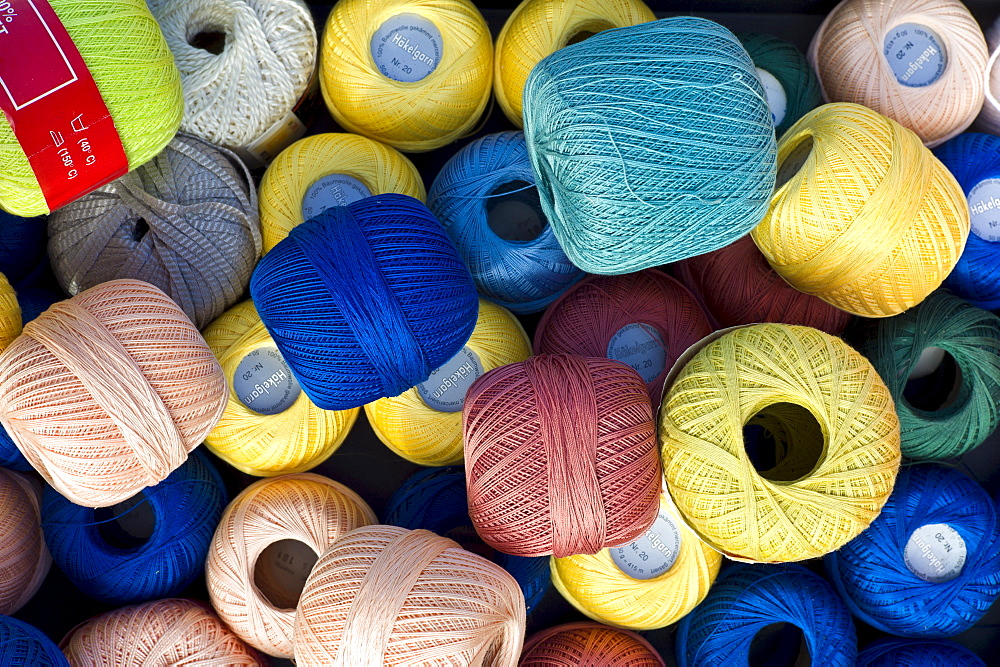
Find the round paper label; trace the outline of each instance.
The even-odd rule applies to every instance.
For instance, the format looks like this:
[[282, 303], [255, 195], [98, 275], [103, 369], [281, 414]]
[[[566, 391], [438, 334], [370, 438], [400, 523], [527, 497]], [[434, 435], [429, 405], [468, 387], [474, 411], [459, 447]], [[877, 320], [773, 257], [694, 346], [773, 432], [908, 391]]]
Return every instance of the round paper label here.
[[609, 548], [611, 557], [616, 566], [627, 576], [640, 580], [648, 580], [659, 576], [670, 570], [679, 555], [681, 538], [679, 530], [669, 515], [661, 508], [656, 520], [643, 536], [625, 546]]
[[245, 356], [238, 366], [233, 381], [235, 393], [241, 402], [249, 409], [264, 415], [272, 415], [282, 412], [292, 405], [301, 392], [301, 387], [277, 348], [273, 346], [266, 346], [255, 349]]
[[484, 372], [481, 362], [475, 351], [465, 346], [450, 360], [432, 372], [428, 379], [416, 387], [421, 398], [430, 408], [442, 412], [457, 412], [463, 409], [466, 392], [469, 388]]
[[981, 239], [991, 242], [1000, 242], [1000, 179], [992, 178], [982, 180], [973, 187], [969, 193], [968, 198], [970, 213], [971, 231]]
[[308, 189], [302, 201], [302, 212], [304, 220], [312, 219], [328, 208], [344, 206], [372, 195], [369, 189], [360, 181], [350, 176], [342, 174], [330, 174], [317, 179]]
[[412, 82], [421, 80], [433, 72], [441, 58], [443, 40], [440, 32], [433, 22], [421, 16], [411, 13], [401, 13], [385, 21], [372, 36], [370, 46], [372, 56], [376, 66], [382, 74], [389, 78], [402, 82]]
[[911, 535], [904, 549], [904, 562], [911, 572], [925, 581], [933, 583], [942, 583], [955, 578], [960, 574], [966, 560], [967, 550], [964, 540], [957, 531], [946, 524], [927, 524], [915, 530]]
[[884, 39], [883, 54], [898, 82], [906, 87], [922, 87], [933, 84], [942, 76], [947, 65], [947, 57], [939, 36], [925, 26], [914, 23], [905, 23], [897, 26], [888, 32]]
[[772, 121], [775, 126], [779, 125], [784, 119], [787, 112], [787, 97], [784, 88], [777, 79], [769, 72], [758, 67], [756, 71], [765, 91], [765, 95], [772, 118]]
[[655, 327], [645, 324], [633, 323], [621, 327], [608, 343], [606, 357], [627, 364], [637, 371], [646, 383], [652, 382], [666, 369], [666, 346], [660, 333]]

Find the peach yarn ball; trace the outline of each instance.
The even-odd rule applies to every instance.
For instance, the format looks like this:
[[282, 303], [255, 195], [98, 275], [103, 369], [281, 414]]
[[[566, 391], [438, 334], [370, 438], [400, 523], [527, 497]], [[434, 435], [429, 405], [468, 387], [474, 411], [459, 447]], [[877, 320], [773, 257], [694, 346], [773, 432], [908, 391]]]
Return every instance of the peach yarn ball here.
[[31, 599], [38, 590], [49, 571], [52, 560], [44, 540], [44, 536], [40, 523], [40, 488], [25, 476], [0, 468], [0, 614], [12, 615]]

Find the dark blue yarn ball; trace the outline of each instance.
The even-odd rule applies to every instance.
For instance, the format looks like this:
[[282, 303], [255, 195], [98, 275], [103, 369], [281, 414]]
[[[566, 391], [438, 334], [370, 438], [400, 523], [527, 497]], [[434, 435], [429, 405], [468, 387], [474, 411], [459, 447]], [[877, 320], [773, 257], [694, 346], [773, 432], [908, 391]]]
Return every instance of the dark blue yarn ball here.
[[432, 371], [453, 357], [470, 338], [478, 315], [478, 298], [472, 277], [440, 223], [421, 202], [405, 195], [387, 194], [364, 198], [347, 206], [331, 208], [295, 228], [258, 263], [249, 287], [259, 315], [306, 394], [321, 409], [338, 410], [353, 408], [380, 398], [396, 396], [427, 379]]
[[858, 655], [857, 667], [986, 667], [986, 663], [974, 653], [965, 647], [950, 641], [938, 640], [918, 640], [887, 638], [872, 643]]
[[0, 210], [0, 273], [3, 273], [10, 283], [15, 286], [41, 264], [46, 252], [47, 236], [45, 219], [41, 217], [25, 218], [15, 216]]
[[477, 537], [468, 513], [465, 470], [460, 466], [423, 469], [409, 477], [390, 499], [385, 512], [385, 523], [411, 529], [425, 529], [453, 539], [469, 550], [488, 557], [512, 575], [522, 589], [528, 613], [541, 599], [550, 586], [549, 557], [529, 558], [509, 555], [491, 549]]
[[0, 665], [21, 665], [35, 667], [68, 667], [69, 663], [56, 644], [37, 628], [17, 619], [8, 616], [0, 615]]
[[[42, 524], [47, 544], [54, 561], [72, 582], [89, 597], [109, 603], [124, 604], [177, 595], [202, 573], [210, 542], [228, 499], [222, 479], [204, 454], [195, 450], [187, 461], [160, 483], [143, 491], [146, 501], [127, 513], [152, 512], [154, 519], [152, 534], [144, 541], [132, 537], [113, 520], [103, 518], [106, 512], [73, 504], [48, 486], [43, 495]], [[111, 516], [128, 516], [119, 506], [113, 506]]]

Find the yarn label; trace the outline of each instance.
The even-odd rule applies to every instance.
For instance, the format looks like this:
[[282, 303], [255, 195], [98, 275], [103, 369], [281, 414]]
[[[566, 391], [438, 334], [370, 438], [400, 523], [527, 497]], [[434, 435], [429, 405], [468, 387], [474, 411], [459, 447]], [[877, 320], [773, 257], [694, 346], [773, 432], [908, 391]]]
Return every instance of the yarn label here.
[[439, 30], [430, 20], [413, 13], [401, 13], [385, 21], [374, 34], [371, 40], [371, 53], [376, 66], [384, 76], [402, 82], [411, 82], [420, 81], [434, 71], [441, 59], [443, 39]]
[[968, 200], [970, 212], [971, 231], [980, 238], [989, 242], [1000, 242], [1000, 179], [990, 178], [979, 182], [969, 191]]
[[485, 371], [477, 353], [466, 345], [450, 360], [432, 372], [427, 380], [416, 387], [421, 399], [432, 409], [442, 412], [457, 412], [463, 409], [466, 394], [469, 388]]
[[961, 573], [967, 557], [967, 547], [961, 535], [947, 524], [927, 524], [918, 528], [913, 532], [904, 548], [904, 561], [908, 569], [914, 574], [925, 581], [932, 583], [942, 583], [955, 578]]
[[673, 520], [661, 507], [657, 518], [645, 534], [629, 544], [609, 549], [612, 560], [622, 572], [633, 579], [646, 580], [655, 578], [669, 571], [676, 561], [679, 554], [681, 539], [680, 532]]
[[305, 220], [312, 219], [328, 208], [344, 206], [372, 195], [371, 191], [359, 180], [344, 174], [330, 174], [317, 179], [308, 189], [302, 201], [302, 213]]
[[49, 209], [54, 210], [126, 173], [128, 169], [128, 161], [114, 122], [92, 76], [69, 35], [47, 0], [0, 0], [0, 106], [29, 162]]
[[292, 109], [284, 116], [277, 121], [262, 135], [247, 146], [233, 149], [250, 169], [256, 169], [268, 166], [280, 152], [305, 135], [308, 129], [307, 124], [311, 121], [312, 111], [319, 88], [317, 72], [315, 69], [313, 75], [305, 92]]
[[666, 367], [666, 346], [660, 333], [654, 326], [638, 323], [631, 323], [620, 328], [608, 343], [606, 357], [624, 363], [636, 370], [646, 383], [652, 382], [663, 373]]
[[771, 115], [773, 124], [777, 126], [783, 121], [787, 112], [787, 96], [783, 87], [776, 77], [769, 72], [758, 67], [756, 71], [764, 89], [766, 99]]
[[276, 346], [265, 346], [255, 349], [247, 354], [239, 364], [233, 379], [234, 391], [241, 402], [249, 409], [264, 415], [272, 415], [280, 413], [289, 408], [299, 396], [302, 389]]
[[899, 84], [909, 87], [922, 87], [934, 84], [943, 74], [947, 64], [947, 58], [939, 36], [924, 25], [913, 23], [905, 23], [897, 26], [888, 32], [884, 39], [883, 54]]

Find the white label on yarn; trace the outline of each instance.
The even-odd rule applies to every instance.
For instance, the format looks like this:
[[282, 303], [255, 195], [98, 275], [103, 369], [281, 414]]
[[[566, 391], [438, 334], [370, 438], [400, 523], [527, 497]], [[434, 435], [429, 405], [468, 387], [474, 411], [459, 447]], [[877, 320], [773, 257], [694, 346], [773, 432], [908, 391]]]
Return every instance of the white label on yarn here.
[[897, 26], [888, 32], [884, 39], [883, 54], [899, 84], [909, 87], [922, 87], [935, 83], [943, 74], [947, 64], [947, 57], [938, 35], [925, 26], [914, 23], [905, 23]]
[[265, 346], [253, 350], [242, 359], [237, 368], [233, 379], [234, 391], [241, 402], [249, 409], [264, 415], [273, 415], [282, 412], [292, 405], [301, 392], [301, 387], [277, 348], [273, 346]]
[[756, 71], [764, 89], [765, 95], [772, 118], [772, 121], [775, 126], [779, 125], [784, 119], [787, 112], [787, 97], [784, 89], [776, 77], [769, 72], [758, 67]]
[[274, 123], [263, 135], [247, 146], [234, 150], [250, 169], [258, 169], [268, 166], [283, 149], [304, 136], [307, 130], [306, 126], [293, 111], [289, 111], [286, 115]]
[[618, 330], [608, 343], [606, 354], [608, 358], [625, 363], [637, 371], [647, 384], [653, 381], [666, 369], [666, 348], [663, 338], [655, 327], [645, 324], [633, 323], [624, 326]]
[[680, 532], [671, 517], [661, 508], [655, 521], [645, 534], [629, 544], [609, 549], [612, 560], [622, 572], [633, 579], [648, 580], [659, 576], [670, 570], [679, 555], [681, 539]]
[[413, 82], [421, 80], [434, 71], [440, 61], [442, 54], [442, 35], [433, 22], [421, 16], [411, 13], [401, 13], [385, 21], [372, 36], [370, 49], [373, 59], [380, 72], [387, 77], [402, 82]]
[[114, 521], [123, 531], [134, 538], [142, 540], [148, 539], [153, 533], [156, 523], [155, 515], [151, 504], [144, 493], [141, 492], [132, 497], [114, 505], [111, 509], [115, 517]]
[[904, 561], [908, 569], [914, 574], [925, 581], [932, 583], [942, 583], [955, 578], [960, 574], [966, 561], [967, 549], [964, 540], [959, 533], [947, 524], [926, 524], [913, 531], [904, 549]]
[[302, 201], [302, 213], [305, 220], [311, 219], [318, 215], [328, 208], [344, 206], [373, 195], [364, 183], [350, 176], [343, 174], [330, 174], [317, 179], [308, 189]]
[[989, 242], [1000, 242], [1000, 179], [990, 178], [979, 182], [969, 191], [968, 200], [970, 213], [971, 231], [980, 238]]
[[430, 408], [442, 412], [457, 412], [463, 409], [466, 394], [469, 388], [484, 372], [482, 364], [476, 352], [466, 345], [450, 360], [432, 372], [427, 380], [416, 387], [421, 398]]

